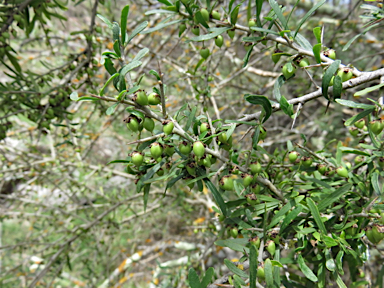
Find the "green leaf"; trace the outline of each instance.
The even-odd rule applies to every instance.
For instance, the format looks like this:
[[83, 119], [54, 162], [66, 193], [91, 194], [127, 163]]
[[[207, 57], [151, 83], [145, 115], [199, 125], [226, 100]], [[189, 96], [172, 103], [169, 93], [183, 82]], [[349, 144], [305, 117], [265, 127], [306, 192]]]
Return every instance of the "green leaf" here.
[[314, 56], [317, 62], [317, 63], [321, 63], [321, 59], [320, 54], [321, 54], [322, 44], [320, 43], [313, 45], [313, 50]]
[[247, 52], [243, 60], [243, 64], [242, 68], [245, 68], [247, 65], [249, 61], [249, 59], [252, 53], [253, 49], [253, 48], [255, 45], [256, 44], [252, 45], [251, 46]]
[[[223, 215], [227, 217], [228, 215], [227, 208], [223, 199], [221, 195], [218, 191], [213, 183], [207, 178], [206, 178], [202, 181], [204, 181], [207, 187], [212, 193], [215, 200], [223, 214]], [[200, 175], [199, 175], [197, 176], [202, 176]]]
[[166, 23], [162, 23], [152, 28], [145, 30], [147, 31], [142, 32], [142, 34], [146, 34], [151, 33], [158, 30], [162, 29], [169, 26], [173, 25], [183, 22], [187, 21], [184, 19], [180, 19], [182, 20], [177, 20]]
[[211, 267], [206, 271], [201, 283], [201, 288], [206, 288], [210, 283], [214, 274], [214, 269], [215, 268]]
[[283, 268], [284, 267], [279, 261], [275, 260], [271, 260], [272, 265], [279, 268]]
[[261, 20], [260, 16], [262, 8], [263, 2], [265, 0], [256, 0], [256, 12], [257, 26], [261, 27], [262, 26], [261, 24]]
[[209, 29], [209, 26], [202, 15], [199, 9], [195, 14], [194, 16], [196, 21], [204, 27], [208, 29]]
[[195, 119], [195, 115], [197, 110], [197, 108], [195, 105], [192, 109], [192, 110], [189, 114], [188, 119], [184, 128], [185, 131], [188, 131]]
[[373, 107], [372, 109], [368, 109], [350, 118], [346, 121], [344, 122], [345, 126], [350, 126], [354, 124], [354, 123], [370, 114], [375, 110]]
[[234, 263], [227, 259], [224, 259], [224, 263], [228, 268], [231, 272], [243, 278], [248, 278], [248, 275], [242, 270], [237, 267]]
[[165, 164], [166, 160], [167, 159], [161, 159], [163, 160], [159, 163], [158, 163], [155, 165], [143, 176], [141, 178], [138, 182], [136, 187], [136, 191], [138, 194], [141, 190], [145, 182], [154, 176], [157, 171]]
[[146, 11], [145, 14], [146, 16], [156, 14], [175, 14], [178, 12], [166, 10], [160, 9], [154, 9], [152, 10]]
[[333, 90], [333, 99], [337, 99], [341, 98], [342, 88], [342, 81], [339, 75], [337, 75], [334, 77]]
[[119, 38], [120, 32], [120, 28], [118, 24], [119, 23], [114, 22], [112, 27], [113, 41], [114, 42], [118, 41], [119, 45], [121, 43], [120, 40], [120, 36]]
[[354, 36], [353, 38], [349, 40], [345, 46], [343, 47], [342, 51], [346, 51], [354, 41], [358, 38], [363, 35], [371, 29], [379, 25], [380, 25], [380, 23], [376, 23], [376, 24], [370, 26], [363, 30], [363, 32]]
[[353, 154], [367, 156], [371, 156], [368, 152], [362, 151], [361, 150], [349, 147], [345, 147], [343, 146], [339, 148], [340, 151], [344, 153], [348, 153]]
[[137, 53], [135, 57], [132, 61], [132, 62], [141, 60], [149, 51], [149, 49], [148, 48], [144, 48], [142, 49]]
[[294, 114], [293, 107], [293, 105], [288, 102], [284, 96], [281, 96], [280, 103], [280, 107], [284, 113], [290, 117]]
[[293, 200], [291, 200], [281, 208], [277, 214], [275, 214], [270, 223], [267, 227], [267, 229], [270, 229], [274, 227], [281, 219], [281, 218], [285, 217], [285, 215], [291, 208], [295, 206], [295, 201]]
[[300, 270], [302, 271], [306, 278], [313, 282], [317, 282], [318, 280], [317, 276], [313, 273], [311, 269], [307, 266], [304, 260], [304, 259], [300, 253], [298, 256], [298, 262]]
[[134, 69], [138, 67], [143, 63], [140, 61], [133, 60], [133, 61], [123, 67], [120, 71], [120, 77], [123, 78], [124, 78], [127, 73]]
[[353, 184], [349, 183], [341, 187], [331, 194], [330, 194], [324, 198], [322, 198], [317, 207], [318, 209], [318, 211], [322, 211], [326, 208], [331, 205], [335, 202], [342, 196], [346, 193], [351, 189], [352, 185]]
[[[326, 0], [322, 0], [319, 2], [310, 9], [301, 20], [297, 28], [293, 38], [295, 38], [297, 34], [301, 27], [305, 22], [311, 15], [313, 13], [326, 2]], [[318, 41], [319, 44], [322, 41]]]
[[336, 265], [338, 272], [342, 275], [344, 275], [343, 265], [343, 261], [344, 251], [342, 250], [340, 250], [337, 255], [336, 258]]
[[18, 73], [21, 73], [21, 67], [18, 62], [17, 58], [12, 55], [12, 54], [7, 51], [6, 50], [6, 54], [9, 60]]
[[114, 67], [112, 60], [108, 58], [105, 58], [104, 66], [110, 75], [113, 75], [118, 72], [117, 71]]
[[265, 280], [267, 285], [267, 287], [275, 287], [273, 279], [273, 269], [271, 261], [269, 258], [267, 258], [264, 263], [265, 276]]
[[347, 288], [347, 287], [343, 281], [339, 274], [337, 274], [336, 278], [336, 282], [339, 287], [340, 288]]
[[309, 209], [319, 229], [322, 233], [326, 235], [327, 233], [327, 231], [325, 227], [323, 221], [322, 223], [321, 217], [319, 213], [319, 211], [313, 200], [308, 197], [307, 196], [306, 200]]
[[184, 42], [186, 43], [193, 42], [197, 42], [209, 40], [214, 38], [220, 35], [226, 31], [232, 29], [229, 27], [222, 27], [224, 28], [220, 28], [211, 33], [194, 37], [193, 37], [188, 40]]
[[121, 28], [121, 35], [122, 41], [121, 41], [124, 46], [125, 44], [126, 31], [127, 25], [127, 21], [129, 13], [129, 5], [127, 5], [122, 9], [121, 14], [121, 24], [120, 22]]
[[238, 18], [239, 9], [241, 4], [240, 4], [236, 6], [235, 7], [232, 11], [230, 15], [230, 21], [232, 25], [236, 25]]
[[132, 114], [141, 119], [144, 119], [145, 118], [145, 114], [139, 111], [135, 110], [130, 107], [128, 107], [125, 109], [128, 113]]
[[381, 88], [382, 87], [384, 87], [384, 83], [383, 83], [370, 87], [366, 88], [355, 93], [354, 96], [356, 97], [365, 95]]
[[107, 81], [101, 89], [99, 93], [100, 96], [103, 96], [104, 95], [104, 91], [105, 89], [112, 80], [120, 75], [119, 73], [116, 73], [112, 75]]
[[106, 115], [108, 115], [108, 116], [113, 114], [115, 112], [116, 108], [120, 103], [115, 103], [106, 110]]
[[184, 177], [184, 174], [179, 174], [177, 177], [173, 178], [169, 181], [167, 183], [165, 190], [166, 193], [167, 189], [171, 188], [177, 181]]
[[113, 45], [114, 50], [116, 54], [118, 57], [119, 59], [121, 56], [121, 54], [119, 42], [120, 41], [116, 40]]
[[199, 277], [196, 272], [194, 268], [193, 267], [189, 269], [188, 274], [188, 282], [191, 288], [201, 288], [201, 284], [199, 278]]
[[[250, 27], [251, 30], [264, 33], [276, 35], [279, 35], [279, 33], [275, 31], [269, 29], [253, 26], [254, 27]], [[245, 37], [242, 39], [246, 38], [244, 39], [253, 38], [251, 37]], [[262, 39], [263, 38], [257, 37], [258, 38]]]
[[250, 288], [256, 288], [256, 277], [258, 264], [257, 259], [257, 252], [255, 246], [251, 245], [250, 249], [249, 260], [249, 269], [250, 277], [249, 275]]
[[[127, 44], [129, 44], [133, 38], [143, 31], [148, 25], [148, 21], [145, 21], [143, 22], [136, 27], [132, 32], [129, 38], [128, 39]], [[143, 34], [145, 34], [144, 32]]]
[[265, 123], [267, 119], [271, 116], [272, 112], [272, 107], [270, 102], [268, 98], [264, 96], [260, 95], [256, 95], [246, 94], [244, 96], [246, 101], [247, 101], [252, 104], [257, 105], [261, 105], [263, 108], [265, 112], [265, 115], [263, 121], [262, 119], [262, 123]]
[[372, 105], [360, 103], [353, 102], [355, 101], [341, 99], [337, 99], [336, 102], [344, 106], [345, 106], [353, 108], [366, 109], [374, 109], [375, 107], [375, 105]]
[[149, 73], [150, 74], [156, 77], [158, 79], [156, 80], [161, 80], [160, 76], [157, 71], [153, 70], [150, 70]]
[[[285, 82], [285, 77], [282, 75], [280, 75], [277, 79], [274, 84], [273, 95], [275, 99], [279, 102], [280, 102], [281, 108], [283, 109], [281, 101], [281, 96], [280, 89], [283, 85]], [[284, 97], [285, 101], [286, 103], [286, 99]], [[285, 112], [284, 109], [283, 111]], [[289, 104], [288, 105], [289, 107]]]
[[113, 25], [108, 19], [103, 16], [99, 14], [97, 14], [97, 18], [98, 17], [105, 23], [106, 23], [109, 28], [112, 29]]
[[106, 51], [102, 53], [102, 56], [105, 56], [109, 58], [118, 59], [119, 57], [116, 53], [108, 51]]
[[303, 208], [303, 206], [299, 204], [298, 205], [294, 210], [293, 210], [284, 218], [283, 222], [280, 227], [280, 232], [278, 233], [282, 233], [288, 226], [291, 222], [292, 221], [298, 216], [298, 214], [302, 212]]
[[374, 190], [377, 194], [377, 195], [381, 195], [381, 191], [379, 183], [379, 171], [376, 170], [372, 175], [371, 179], [371, 183]]
[[309, 51], [313, 50], [313, 48], [309, 41], [303, 36], [299, 33], [298, 32], [295, 38], [295, 39], [300, 46], [305, 49]]
[[83, 96], [85, 97], [81, 97], [77, 99], [78, 102], [83, 101], [92, 101], [99, 100], [98, 98], [90, 96]]
[[248, 243], [248, 239], [242, 238], [236, 238], [238, 239], [233, 239], [219, 240], [215, 242], [215, 245], [222, 247], [227, 247], [235, 251], [242, 252], [246, 251], [248, 254], [249, 250], [246, 246]]
[[326, 268], [330, 271], [332, 272], [336, 270], [336, 266], [334, 260], [331, 256], [330, 251], [328, 248], [325, 248], [324, 250], [326, 261]]
[[322, 81], [322, 92], [324, 97], [328, 100], [329, 100], [328, 95], [328, 90], [329, 84], [336, 71], [337, 71], [341, 62], [340, 60], [336, 60], [329, 66], [324, 75]]
[[326, 272], [323, 261], [322, 263], [320, 263], [319, 262], [317, 275], [318, 279], [318, 288], [325, 288], [326, 276]]
[[117, 163], [122, 163], [126, 164], [131, 163], [131, 160], [115, 160], [108, 162], [107, 165]]
[[326, 235], [323, 235], [322, 238], [322, 240], [327, 247], [330, 248], [334, 246], [337, 246], [338, 245], [337, 241], [336, 241], [332, 238]]
[[166, 5], [167, 6], [172, 6], [174, 5], [170, 2], [166, 0], [156, 0], [159, 2]]
[[321, 27], [315, 27], [314, 29], [313, 27], [313, 32], [315, 36], [318, 43], [321, 43], [321, 35], [322, 31]]
[[280, 21], [282, 25], [283, 30], [285, 30], [289, 27], [287, 27], [287, 23], [282, 11], [278, 3], [274, 0], [269, 0], [269, 3], [271, 7]]

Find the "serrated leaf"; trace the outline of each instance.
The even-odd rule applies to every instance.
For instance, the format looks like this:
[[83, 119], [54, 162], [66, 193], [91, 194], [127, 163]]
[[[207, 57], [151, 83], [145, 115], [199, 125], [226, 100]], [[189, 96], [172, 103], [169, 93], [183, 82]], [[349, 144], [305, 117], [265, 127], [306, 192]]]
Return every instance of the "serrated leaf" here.
[[243, 278], [248, 278], [248, 275], [242, 270], [237, 267], [234, 263], [227, 259], [224, 259], [224, 263], [231, 272]]
[[317, 282], [318, 280], [317, 276], [313, 273], [311, 269], [307, 266], [304, 260], [304, 259], [300, 253], [298, 256], [298, 262], [300, 270], [302, 271], [306, 278], [313, 282]]
[[321, 217], [319, 213], [319, 211], [313, 200], [308, 197], [307, 196], [306, 200], [309, 209], [319, 229], [322, 233], [326, 235], [327, 233], [327, 231], [325, 227], [323, 221], [322, 223]]
[[121, 35], [122, 41], [121, 41], [124, 46], [125, 44], [126, 31], [127, 25], [127, 21], [129, 13], [129, 5], [127, 5], [122, 9], [121, 14], [121, 24], [120, 22], [121, 28]]
[[320, 43], [313, 45], [313, 50], [314, 56], [317, 62], [317, 63], [321, 63], [321, 59], [320, 54], [321, 54], [322, 44]]
[[199, 278], [199, 277], [196, 272], [194, 268], [193, 267], [189, 269], [188, 274], [188, 282], [191, 288], [201, 288], [201, 284]]
[[99, 14], [97, 14], [97, 18], [98, 17], [105, 23], [106, 23], [109, 28], [112, 29], [113, 25], [107, 18]]
[[148, 25], [148, 21], [145, 21], [143, 22], [136, 27], [132, 32], [129, 38], [128, 39], [127, 44], [129, 44], [133, 38], [143, 31]]
[[336, 71], [337, 71], [341, 62], [340, 60], [336, 60], [330, 65], [324, 74], [322, 81], [322, 92], [324, 97], [328, 100], [329, 100], [328, 95], [328, 90], [329, 84]]
[[270, 102], [268, 98], [264, 96], [260, 95], [256, 95], [246, 94], [244, 96], [246, 101], [247, 101], [252, 104], [257, 105], [261, 105], [263, 108], [265, 112], [265, 115], [263, 121], [262, 119], [262, 123], [265, 123], [267, 119], [271, 116], [272, 112], [272, 107]]
[[115, 112], [116, 108], [120, 103], [116, 103], [112, 105], [106, 110], [106, 115], [108, 115], [108, 116], [113, 114]]
[[[305, 22], [311, 15], [313, 13], [326, 2], [326, 0], [322, 0], [319, 2], [310, 9], [304, 16], [301, 20], [297, 28], [293, 38], [295, 38], [297, 34], [301, 27]], [[322, 41], [318, 41], [319, 44]]]

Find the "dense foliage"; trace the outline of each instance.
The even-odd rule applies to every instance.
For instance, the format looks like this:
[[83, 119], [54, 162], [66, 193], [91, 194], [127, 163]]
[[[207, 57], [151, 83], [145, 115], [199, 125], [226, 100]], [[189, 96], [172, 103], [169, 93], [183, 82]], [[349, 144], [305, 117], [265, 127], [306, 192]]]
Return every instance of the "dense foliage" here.
[[59, 1], [6, 1], [1, 7], [0, 58], [4, 68], [0, 87], [2, 174], [0, 197], [2, 242], [1, 247], [0, 283], [5, 287], [73, 286], [84, 287], [179, 287], [205, 288], [223, 284], [229, 287], [382, 287], [384, 274], [381, 242], [384, 238], [384, 207], [382, 203], [384, 168], [384, 122], [382, 118], [384, 77], [381, 27], [384, 12], [382, 4], [345, 3], [347, 12], [335, 9], [337, 3], [299, 1], [284, 6], [274, 0], [224, 1], [165, 0], [124, 3], [109, 1], [66, 3]]

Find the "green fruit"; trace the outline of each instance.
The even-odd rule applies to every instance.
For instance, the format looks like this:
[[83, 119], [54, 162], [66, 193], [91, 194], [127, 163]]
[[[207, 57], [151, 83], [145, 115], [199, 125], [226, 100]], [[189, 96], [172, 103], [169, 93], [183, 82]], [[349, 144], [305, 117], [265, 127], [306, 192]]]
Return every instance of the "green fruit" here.
[[232, 30], [228, 30], [227, 33], [230, 38], [233, 39], [235, 35], [235, 29], [230, 29]]
[[302, 165], [308, 168], [309, 167], [312, 165], [313, 161], [314, 160], [310, 157], [303, 157], [301, 160]]
[[208, 168], [210, 168], [212, 164], [211, 162], [211, 158], [210, 156], [212, 155], [205, 155], [203, 156], [202, 165]]
[[205, 122], [203, 122], [202, 124], [201, 122], [200, 129], [200, 133], [203, 133], [209, 130], [210, 126], [209, 128], [209, 123]]
[[156, 159], [162, 156], [163, 150], [163, 148], [160, 143], [156, 142], [155, 142], [151, 144], [150, 148], [150, 152], [153, 158]]
[[152, 132], [153, 132], [155, 125], [155, 123], [153, 119], [151, 118], [145, 117], [143, 122], [143, 126], [147, 131]]
[[144, 155], [140, 152], [133, 152], [131, 155], [131, 159], [133, 164], [138, 167], [142, 164], [144, 159]]
[[248, 27], [251, 27], [256, 26], [256, 19], [255, 18], [251, 18], [248, 22]]
[[208, 13], [207, 9], [203, 8], [201, 9], [200, 10], [201, 14], [205, 21], [208, 22], [209, 20], [209, 11]]
[[260, 246], [260, 242], [261, 242], [259, 237], [258, 236], [252, 237], [247, 241], [258, 250]]
[[263, 140], [265, 139], [267, 135], [267, 131], [265, 127], [260, 126], [260, 129], [259, 140]]
[[341, 177], [348, 177], [348, 171], [345, 167], [341, 166], [336, 169], [336, 173]]
[[230, 191], [234, 189], [234, 184], [233, 180], [230, 175], [225, 175], [227, 176], [223, 176], [219, 182], [219, 185], [221, 189], [225, 190]]
[[380, 134], [382, 131], [384, 127], [383, 126], [380, 120], [369, 121], [371, 131], [376, 135]]
[[252, 185], [251, 188], [252, 193], [257, 194], [259, 194], [261, 191], [261, 186], [258, 184], [256, 183]]
[[294, 164], [298, 158], [298, 157], [300, 154], [296, 151], [291, 151], [288, 156], [289, 160], [290, 163]]
[[342, 82], [344, 82], [352, 78], [353, 76], [352, 69], [348, 68], [344, 68], [339, 70], [338, 71], [337, 75], [341, 78]]
[[183, 34], [187, 27], [185, 24], [181, 24], [179, 27], [179, 37]]
[[351, 236], [355, 236], [357, 233], [358, 226], [355, 222], [353, 225], [345, 230], [347, 235]]
[[133, 101], [134, 101], [138, 104], [142, 106], [148, 105], [148, 98], [145, 92], [146, 91], [140, 90], [135, 94], [134, 98], [133, 96]]
[[101, 33], [102, 32], [102, 28], [100, 26], [96, 26], [95, 29], [95, 30], [97, 33]]
[[255, 194], [251, 193], [250, 193], [246, 195], [245, 196], [247, 200], [247, 203], [251, 205], [255, 205], [261, 202], [257, 199], [257, 198]]
[[171, 146], [167, 144], [165, 144], [163, 148], [165, 154], [170, 157], [173, 156], [173, 155], [175, 151], [175, 147], [173, 146]]
[[159, 176], [163, 176], [164, 174], [164, 169], [161, 168], [155, 173]]
[[186, 141], [184, 141], [180, 143], [179, 147], [179, 151], [183, 154], [185, 155], [189, 155], [192, 149], [190, 143]]
[[172, 133], [174, 128], [174, 123], [170, 120], [165, 120], [163, 123], [163, 133], [164, 131], [165, 135], [168, 135]]
[[215, 39], [215, 43], [217, 47], [218, 46], [220, 48], [221, 48], [224, 42], [224, 39], [222, 35], [218, 35]]
[[221, 18], [221, 14], [216, 10], [212, 11], [211, 14], [212, 18], [216, 20], [220, 20]]
[[238, 229], [236, 228], [232, 228], [230, 231], [230, 233], [233, 238], [237, 238], [238, 234]]
[[128, 117], [127, 123], [127, 127], [133, 132], [138, 132], [139, 130], [139, 121], [137, 117], [133, 115], [129, 116], [131, 117]]
[[200, 32], [199, 26], [195, 25], [196, 26], [193, 26], [192, 30], [191, 28], [192, 33], [196, 35], [197, 36], [199, 36]]
[[218, 138], [221, 143], [227, 143], [227, 135], [224, 131], [223, 133], [219, 134]]
[[210, 53], [210, 52], [208, 48], [203, 48], [200, 50], [200, 54], [202, 58], [207, 59], [209, 57]]
[[148, 95], [148, 103], [151, 105], [157, 105], [161, 103], [161, 96], [158, 94], [154, 92]]
[[272, 55], [271, 58], [272, 56], [272, 61], [276, 64], [280, 59], [281, 58], [281, 54], [278, 54], [284, 52], [278, 49], [276, 49]]
[[324, 164], [318, 164], [317, 167], [317, 169], [321, 175], [324, 175], [327, 170], [327, 166]]
[[288, 63], [284, 65], [282, 69], [282, 72], [286, 80], [287, 80], [292, 77], [295, 73], [296, 69], [292, 64]]
[[191, 175], [195, 175], [196, 173], [196, 164], [193, 162], [189, 163], [186, 166], [187, 172]]
[[241, 176], [243, 179], [243, 184], [246, 188], [247, 187], [253, 182], [253, 176], [249, 174], [245, 173], [246, 174], [242, 174]]
[[193, 151], [195, 155], [199, 158], [201, 158], [205, 153], [205, 149], [204, 144], [200, 141], [196, 141], [193, 145]]
[[6, 31], [2, 33], [2, 35], [5, 39], [9, 39], [10, 37], [10, 36], [9, 32]]
[[264, 281], [265, 280], [265, 276], [264, 263], [262, 263], [262, 262], [258, 264], [257, 273], [258, 274], [256, 274], [259, 279], [261, 280], [260, 282]]
[[276, 243], [272, 240], [268, 240], [266, 244], [265, 243], [266, 249], [271, 255], [273, 257], [275, 253], [276, 249]]
[[351, 136], [356, 137], [358, 136], [359, 132], [359, 130], [355, 127], [351, 127], [348, 129]]
[[354, 164], [356, 165], [361, 164], [364, 160], [364, 156], [359, 155], [355, 157], [354, 160]]
[[331, 59], [335, 60], [336, 58], [336, 54], [335, 50], [331, 49], [328, 50], [324, 52], [323, 51], [323, 55]]
[[384, 166], [384, 157], [380, 157], [378, 160], [378, 164], [383, 170]]
[[310, 65], [309, 60], [306, 58], [304, 58], [300, 60], [298, 64], [299, 64], [300, 67], [306, 67]]
[[359, 120], [354, 123], [354, 126], [360, 129], [362, 129], [365, 125], [365, 120], [363, 119], [361, 119]]
[[249, 166], [250, 169], [252, 174], [255, 175], [261, 172], [262, 171], [262, 167], [260, 163], [256, 161], [257, 162], [252, 162]]

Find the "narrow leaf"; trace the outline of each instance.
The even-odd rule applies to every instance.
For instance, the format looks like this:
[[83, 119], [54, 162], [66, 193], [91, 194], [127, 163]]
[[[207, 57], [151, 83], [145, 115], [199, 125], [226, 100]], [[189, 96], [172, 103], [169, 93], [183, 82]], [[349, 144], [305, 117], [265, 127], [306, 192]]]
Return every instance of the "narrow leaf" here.
[[374, 109], [375, 107], [375, 105], [371, 105], [367, 104], [359, 103], [349, 100], [339, 99], [336, 100], [336, 102], [344, 106], [350, 107], [351, 108], [368, 109]]
[[[264, 33], [276, 35], [279, 35], [279, 33], [275, 31], [268, 29], [254, 26], [249, 28], [251, 29], [251, 30]], [[250, 38], [252, 37], [247, 37]]]
[[264, 96], [260, 95], [256, 95], [246, 94], [244, 96], [246, 101], [250, 102], [252, 104], [257, 105], [261, 105], [263, 108], [265, 112], [265, 115], [263, 120], [262, 121], [263, 123], [271, 116], [272, 112], [272, 107], [270, 102], [268, 98]]
[[101, 89], [99, 93], [100, 96], [103, 96], [104, 95], [104, 91], [105, 89], [112, 80], [120, 75], [119, 73], [116, 73], [110, 77]]
[[121, 24], [120, 22], [121, 28], [121, 35], [122, 41], [121, 41], [124, 46], [125, 44], [126, 31], [127, 25], [127, 21], [129, 13], [129, 5], [127, 5], [122, 9], [121, 14]]
[[236, 6], [232, 11], [230, 15], [230, 20], [232, 25], [236, 25], [238, 19], [238, 15], [240, 6], [240, 4]]
[[[279, 102], [280, 102], [281, 107], [282, 105], [281, 100], [281, 96], [280, 89], [283, 85], [285, 82], [285, 77], [282, 75], [280, 75], [277, 80], [276, 80], [274, 84], [273, 95], [275, 99]], [[287, 100], [284, 97], [285, 101]]]
[[301, 211], [302, 213], [303, 206], [299, 204], [296, 208], [289, 213], [284, 219], [282, 225], [280, 227], [280, 233], [282, 233], [295, 218], [296, 220], [296, 218]]
[[329, 84], [336, 71], [337, 71], [341, 62], [340, 60], [336, 60], [329, 66], [324, 75], [322, 81], [322, 92], [324, 97], [328, 100], [329, 100], [328, 95], [328, 90]]
[[132, 32], [129, 38], [128, 39], [127, 44], [130, 43], [131, 40], [145, 29], [148, 25], [148, 21], [145, 21], [143, 22], [136, 27]]
[[201, 288], [206, 288], [211, 282], [212, 278], [214, 274], [214, 269], [215, 268], [211, 267], [206, 271], [201, 283]]
[[99, 14], [97, 14], [97, 18], [98, 16], [103, 22], [107, 24], [110, 29], [112, 29], [113, 25], [107, 18]]
[[146, 211], [146, 207], [147, 207], [148, 200], [150, 189], [151, 184], [146, 184], [144, 187], [143, 199], [144, 205], [144, 212]]
[[333, 87], [333, 99], [337, 99], [341, 98], [342, 88], [342, 81], [340, 76], [338, 75], [337, 74], [334, 78]]
[[274, 0], [269, 0], [269, 3], [271, 7], [280, 21], [283, 27], [283, 30], [287, 29], [287, 23], [282, 11], [278, 3]]
[[132, 62], [141, 60], [149, 51], [149, 49], [148, 48], [144, 48], [142, 49], [137, 53], [135, 57], [132, 61]]
[[326, 235], [327, 233], [327, 231], [325, 227], [323, 221], [322, 223], [321, 217], [319, 213], [318, 209], [313, 200], [307, 197], [306, 200], [307, 203], [313, 217], [319, 229], [322, 233]]
[[317, 62], [317, 63], [321, 63], [321, 59], [320, 55], [322, 47], [322, 45], [323, 44], [319, 43], [313, 46], [313, 50], [314, 56]]
[[120, 103], [115, 103], [106, 110], [106, 115], [108, 115], [108, 116], [113, 114], [115, 112], [116, 108]]
[[201, 288], [201, 284], [199, 278], [199, 277], [196, 272], [194, 268], [190, 268], [188, 272], [188, 282], [191, 288]]
[[[322, 0], [319, 2], [310, 9], [301, 20], [297, 28], [293, 38], [295, 38], [297, 34], [301, 27], [305, 22], [311, 15], [313, 13], [326, 2], [326, 0]], [[319, 44], [322, 41], [318, 41]]]
[[250, 283], [250, 288], [256, 288], [256, 277], [258, 264], [257, 259], [257, 254], [255, 246], [251, 245], [250, 249], [249, 260], [250, 265], [249, 269], [250, 275], [249, 279]]
[[267, 285], [267, 287], [274, 287], [273, 274], [273, 268], [271, 260], [268, 257], [265, 261], [264, 266], [265, 274], [265, 278]]
[[298, 262], [300, 270], [302, 271], [306, 278], [307, 278], [313, 282], [317, 282], [318, 280], [317, 276], [313, 273], [311, 269], [307, 266], [304, 260], [304, 259], [300, 253], [298, 256]]
[[372, 175], [371, 180], [372, 186], [377, 195], [381, 195], [381, 191], [379, 183], [379, 171], [376, 170]]
[[162, 29], [169, 26], [177, 24], [183, 22], [187, 21], [183, 19], [180, 20], [177, 20], [166, 23], [162, 23], [152, 28], [145, 30], [147, 31], [142, 32], [142, 34], [146, 34], [151, 33], [158, 30]]
[[349, 191], [352, 186], [353, 185], [349, 183], [341, 187], [331, 194], [320, 200], [318, 207], [318, 211], [322, 211], [326, 208], [331, 205], [335, 202], [342, 196]]
[[197, 42], [209, 40], [214, 38], [220, 35], [226, 31], [232, 29], [229, 27], [222, 27], [224, 28], [220, 28], [215, 31], [211, 33], [194, 37], [193, 37], [188, 40], [184, 42], [186, 43], [193, 42]]
[[204, 181], [207, 187], [212, 193], [215, 200], [218, 205], [224, 216], [228, 216], [228, 214], [226, 206], [224, 201], [221, 195], [214, 185], [208, 178], [204, 178], [203, 182]]
[[373, 112], [374, 111], [374, 107], [373, 109], [369, 109], [365, 110], [362, 112], [350, 118], [346, 121], [344, 122], [345, 126], [350, 126], [352, 125], [359, 120], [362, 119]]
[[384, 83], [383, 83], [370, 87], [366, 88], [355, 93], [354, 96], [356, 97], [365, 95], [381, 88], [382, 87], [384, 87]]
[[243, 278], [248, 278], [248, 275], [242, 270], [237, 267], [234, 263], [227, 259], [224, 259], [224, 263], [228, 268], [231, 272]]
[[318, 43], [321, 43], [321, 34], [322, 30], [321, 27], [315, 27], [314, 29], [313, 27], [313, 32], [315, 36]]

